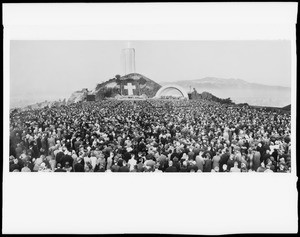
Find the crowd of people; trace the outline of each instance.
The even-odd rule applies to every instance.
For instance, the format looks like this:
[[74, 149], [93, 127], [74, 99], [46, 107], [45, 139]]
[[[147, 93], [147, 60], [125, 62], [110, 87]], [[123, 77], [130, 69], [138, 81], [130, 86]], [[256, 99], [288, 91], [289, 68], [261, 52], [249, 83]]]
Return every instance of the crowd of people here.
[[290, 113], [266, 111], [265, 109], [246, 106], [228, 105], [205, 100], [159, 100], [149, 99], [141, 101], [104, 100], [95, 102], [80, 102], [71, 104], [24, 111], [11, 111], [10, 116], [10, 132], [9, 171], [14, 172], [285, 172], [291, 172], [291, 117]]

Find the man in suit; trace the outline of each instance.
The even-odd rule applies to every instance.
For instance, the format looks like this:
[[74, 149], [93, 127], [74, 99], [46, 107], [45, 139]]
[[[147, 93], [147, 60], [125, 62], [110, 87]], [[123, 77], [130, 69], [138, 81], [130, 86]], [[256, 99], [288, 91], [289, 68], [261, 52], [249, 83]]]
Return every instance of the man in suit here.
[[167, 172], [177, 172], [177, 170], [175, 166], [173, 166], [173, 161], [171, 160], [170, 159], [169, 164], [168, 168], [164, 171]]
[[124, 159], [121, 167], [120, 167], [118, 172], [129, 172], [130, 170], [128, 166], [126, 161]]

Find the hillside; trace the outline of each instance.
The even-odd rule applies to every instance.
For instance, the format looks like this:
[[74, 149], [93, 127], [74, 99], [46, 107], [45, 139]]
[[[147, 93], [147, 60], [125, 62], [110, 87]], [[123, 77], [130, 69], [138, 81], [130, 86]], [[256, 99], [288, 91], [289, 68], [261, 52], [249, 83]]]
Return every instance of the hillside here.
[[152, 80], [140, 74], [136, 73], [132, 73], [127, 75], [120, 77], [116, 77], [109, 80], [105, 82], [98, 84], [95, 89], [94, 92], [96, 96], [96, 100], [112, 97], [114, 97], [117, 95], [121, 94], [120, 88], [120, 84], [123, 83], [137, 83], [139, 84], [140, 92], [141, 96], [143, 94], [150, 98], [154, 96], [159, 89], [162, 86]]
[[291, 104], [286, 106], [285, 106], [282, 108], [280, 109], [287, 111], [291, 111]]
[[88, 92], [88, 89], [85, 88], [83, 89], [82, 90], [73, 92], [67, 102], [68, 104], [72, 103], [76, 103], [85, 99], [87, 94], [88, 94], [89, 90]]
[[218, 102], [222, 104], [234, 104], [229, 97], [225, 99], [219, 98], [208, 92], [206, 92], [198, 93], [196, 89], [193, 89], [195, 90], [191, 93], [189, 93], [190, 99], [194, 100], [203, 99], [211, 101]]
[[52, 101], [48, 101], [40, 102], [28, 105], [21, 108], [16, 108], [16, 110], [20, 110], [24, 111], [29, 110], [34, 110], [43, 108], [48, 107], [59, 106], [66, 105], [67, 103], [65, 98], [64, 100]]

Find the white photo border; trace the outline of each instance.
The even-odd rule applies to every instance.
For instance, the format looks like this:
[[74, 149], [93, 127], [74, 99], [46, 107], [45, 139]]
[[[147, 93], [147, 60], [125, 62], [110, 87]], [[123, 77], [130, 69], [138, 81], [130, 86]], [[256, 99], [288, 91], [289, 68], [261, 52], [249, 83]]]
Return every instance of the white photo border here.
[[[295, 27], [297, 14], [297, 3], [218, 3], [114, 4], [7, 4], [3, 5], [4, 45], [4, 98], [3, 209], [3, 234], [35, 234], [39, 233], [88, 234], [137, 233], [200, 234], [267, 233], [294, 233], [298, 232], [296, 157], [296, 41]], [[35, 173], [8, 173], [9, 122], [10, 40], [287, 40], [291, 40], [292, 63], [291, 68], [292, 74], [292, 172], [288, 174], [262, 174], [258, 173], [236, 174], [155, 174], [150, 173], [140, 174], [121, 174], [95, 173], [83, 174], [73, 173], [63, 174]]]

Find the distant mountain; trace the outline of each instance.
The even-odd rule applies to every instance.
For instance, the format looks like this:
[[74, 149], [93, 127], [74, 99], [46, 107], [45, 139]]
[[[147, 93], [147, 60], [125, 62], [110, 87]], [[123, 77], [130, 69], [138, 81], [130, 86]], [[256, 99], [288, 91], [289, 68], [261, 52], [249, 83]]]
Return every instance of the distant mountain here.
[[[177, 84], [184, 87], [189, 88], [190, 86], [193, 88], [199, 87], [215, 89], [264, 89], [268, 88], [277, 89], [283, 89], [290, 90], [290, 88], [289, 87], [277, 86], [273, 86], [255, 83], [250, 83], [244, 80], [240, 79], [227, 79], [212, 77], [206, 77], [201, 79], [187, 80], [172, 82], [173, 84]], [[167, 84], [169, 83], [165, 83], [163, 84]]]
[[[185, 80], [177, 81], [171, 83], [181, 86], [189, 92], [194, 88], [200, 93], [205, 91], [210, 93], [220, 98], [231, 98], [233, 102], [238, 103], [248, 103], [249, 105], [266, 106], [282, 107], [288, 104], [291, 104], [291, 88], [287, 87], [279, 86], [273, 86], [255, 83], [250, 83], [244, 80], [240, 79], [227, 79], [212, 77], [206, 77], [201, 79]], [[169, 81], [161, 84], [164, 85], [169, 84]]]

